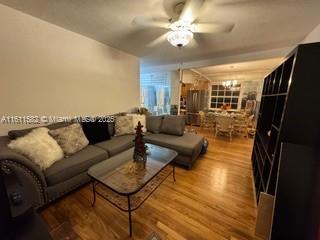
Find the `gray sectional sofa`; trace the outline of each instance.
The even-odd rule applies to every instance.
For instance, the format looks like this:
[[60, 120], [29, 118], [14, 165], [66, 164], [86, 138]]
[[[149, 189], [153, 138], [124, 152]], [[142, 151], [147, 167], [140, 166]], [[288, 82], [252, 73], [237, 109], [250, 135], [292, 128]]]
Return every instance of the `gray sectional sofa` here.
[[[35, 163], [23, 156], [8, 148], [7, 145], [10, 141], [10, 136], [5, 136], [0, 137], [0, 161], [16, 173], [21, 183], [26, 187], [35, 207], [40, 207], [66, 194], [80, 186], [90, 181], [87, 172], [88, 168], [99, 162], [107, 159], [134, 146], [134, 134], [129, 135], [114, 136], [109, 140], [97, 143], [93, 145], [89, 145], [73, 155], [58, 161], [43, 172]], [[200, 153], [203, 145], [203, 136], [190, 133], [185, 133], [180, 136], [163, 133], [159, 131], [145, 133], [145, 142], [154, 144], [169, 148], [179, 152], [175, 162], [190, 169]], [[27, 129], [24, 134], [31, 130]], [[158, 118], [153, 120], [159, 121]]]

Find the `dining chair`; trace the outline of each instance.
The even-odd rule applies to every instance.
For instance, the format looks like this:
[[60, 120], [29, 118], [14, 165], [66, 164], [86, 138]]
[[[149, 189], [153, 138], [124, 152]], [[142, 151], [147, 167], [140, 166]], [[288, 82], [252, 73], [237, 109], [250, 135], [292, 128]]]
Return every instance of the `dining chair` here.
[[234, 125], [234, 131], [239, 134], [243, 136], [243, 135], [248, 138], [248, 119], [246, 115], [244, 114], [236, 114], [235, 117], [233, 127]]
[[215, 119], [216, 123], [215, 132], [215, 138], [216, 138], [218, 134], [222, 133], [224, 134], [228, 134], [230, 142], [231, 140], [232, 142], [232, 135], [234, 130], [233, 125], [234, 119], [230, 116], [220, 115], [216, 115]]
[[248, 117], [247, 123], [247, 127], [248, 135], [253, 136], [255, 135], [256, 129], [256, 122], [254, 120], [254, 115], [252, 115]]
[[215, 117], [213, 113], [208, 112], [204, 113], [206, 112], [201, 113], [199, 112], [201, 120], [201, 128], [210, 128], [208, 129], [213, 130], [215, 125]]
[[205, 112], [203, 111], [199, 111], [200, 119], [200, 128], [203, 128], [204, 127], [205, 119]]

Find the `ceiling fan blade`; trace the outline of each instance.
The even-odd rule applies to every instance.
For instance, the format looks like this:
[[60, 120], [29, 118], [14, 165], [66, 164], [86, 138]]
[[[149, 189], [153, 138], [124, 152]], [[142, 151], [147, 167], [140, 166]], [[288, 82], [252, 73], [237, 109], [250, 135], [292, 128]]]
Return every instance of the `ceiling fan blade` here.
[[199, 44], [195, 38], [193, 38], [186, 46], [186, 48], [195, 48], [199, 47]]
[[147, 43], [147, 47], [152, 48], [150, 47], [154, 47], [166, 41], [167, 39], [167, 34], [169, 33], [166, 33], [162, 35], [157, 38], [148, 44]]
[[133, 25], [136, 25], [146, 27], [155, 27], [169, 29], [169, 27], [170, 23], [168, 19], [160, 17], [156, 18], [157, 17], [150, 17], [138, 16], [140, 17], [135, 17], [132, 22]]
[[180, 12], [175, 9], [177, 9], [177, 5], [181, 4], [183, 7], [183, 3], [184, 4], [182, 0], [163, 0], [163, 8], [168, 17], [174, 20], [174, 21], [178, 20], [181, 13], [181, 10]]
[[192, 31], [195, 33], [228, 33], [232, 31], [235, 25], [236, 24], [216, 23], [196, 23], [192, 25], [193, 29]]
[[198, 45], [201, 46], [206, 46], [204, 45], [208, 44], [207, 37], [209, 35], [203, 34], [194, 34], [194, 38]]
[[206, 0], [187, 0], [180, 16], [179, 20], [191, 23], [199, 16], [201, 9], [205, 1]]
[[248, 2], [248, 4], [256, 2], [260, 2], [260, 0], [216, 0], [215, 3], [216, 6], [230, 6], [242, 4], [247, 4]]

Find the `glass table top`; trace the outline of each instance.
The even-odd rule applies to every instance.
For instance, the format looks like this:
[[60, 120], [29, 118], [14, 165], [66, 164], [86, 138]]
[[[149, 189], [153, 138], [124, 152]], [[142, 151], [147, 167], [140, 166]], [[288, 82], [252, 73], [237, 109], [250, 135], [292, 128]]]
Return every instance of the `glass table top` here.
[[147, 144], [148, 148], [147, 155], [147, 160], [145, 165], [133, 161], [133, 156], [134, 148], [132, 148], [103, 161], [89, 168], [88, 173], [90, 177], [103, 184], [112, 190], [122, 195], [130, 195], [137, 192], [171, 162], [172, 162], [177, 155], [176, 151], [166, 148], [150, 144]]

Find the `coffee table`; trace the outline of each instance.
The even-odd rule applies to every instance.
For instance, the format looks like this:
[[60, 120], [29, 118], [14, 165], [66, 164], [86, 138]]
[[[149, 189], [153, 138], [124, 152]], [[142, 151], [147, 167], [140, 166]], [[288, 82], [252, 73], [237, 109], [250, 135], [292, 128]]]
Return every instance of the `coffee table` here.
[[93, 200], [92, 207], [95, 203], [97, 194], [118, 208], [123, 211], [128, 212], [129, 224], [129, 230], [130, 238], [132, 235], [132, 225], [131, 212], [139, 208], [142, 204], [160, 185], [172, 172], [174, 182], [175, 180], [175, 165], [169, 166], [169, 165], [175, 158], [177, 156], [177, 152], [166, 148], [151, 144], [147, 144], [148, 148], [147, 160], [145, 164], [133, 162], [133, 153], [134, 149], [132, 148], [117, 155], [103, 161], [89, 168], [88, 173], [92, 180], [93, 196]]

